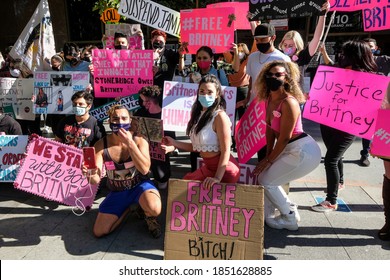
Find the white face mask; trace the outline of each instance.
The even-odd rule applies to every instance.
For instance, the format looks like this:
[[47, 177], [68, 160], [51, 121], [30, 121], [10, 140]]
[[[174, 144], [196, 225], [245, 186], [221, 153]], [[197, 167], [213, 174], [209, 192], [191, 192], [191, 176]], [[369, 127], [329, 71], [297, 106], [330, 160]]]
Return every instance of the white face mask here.
[[73, 113], [77, 116], [82, 116], [86, 114], [87, 112], [87, 107], [73, 106]]
[[245, 53], [243, 52], [239, 52], [238, 55], [239, 59], [241, 60], [245, 57]]

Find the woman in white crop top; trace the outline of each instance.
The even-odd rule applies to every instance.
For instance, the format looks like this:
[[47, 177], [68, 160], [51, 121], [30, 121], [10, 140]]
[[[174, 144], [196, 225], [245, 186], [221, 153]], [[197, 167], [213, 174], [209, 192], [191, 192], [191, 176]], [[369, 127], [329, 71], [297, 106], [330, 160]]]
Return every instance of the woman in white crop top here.
[[214, 183], [235, 183], [238, 181], [240, 174], [238, 162], [230, 153], [231, 139], [231, 122], [225, 111], [226, 105], [226, 101], [222, 95], [221, 84], [216, 76], [210, 74], [203, 76], [199, 84], [198, 95], [197, 99], [192, 108], [191, 117], [187, 127], [187, 133], [190, 137], [191, 143], [175, 140], [170, 137], [164, 137], [163, 142], [166, 145], [172, 145], [179, 149], [187, 151], [199, 151], [204, 163], [204, 165], [195, 171], [185, 175], [183, 179], [190, 180], [198, 180], [203, 181], [205, 188], [211, 188]]

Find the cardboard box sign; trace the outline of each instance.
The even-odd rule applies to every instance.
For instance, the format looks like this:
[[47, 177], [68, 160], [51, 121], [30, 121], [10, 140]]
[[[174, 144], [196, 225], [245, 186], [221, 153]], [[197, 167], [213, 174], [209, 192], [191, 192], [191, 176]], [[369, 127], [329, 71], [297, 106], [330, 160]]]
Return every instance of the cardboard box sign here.
[[169, 183], [169, 189], [167, 207], [164, 259], [170, 260], [263, 260], [264, 218], [264, 190], [262, 186], [237, 184], [215, 184], [211, 190], [203, 189], [200, 181], [194, 181], [171, 179]]

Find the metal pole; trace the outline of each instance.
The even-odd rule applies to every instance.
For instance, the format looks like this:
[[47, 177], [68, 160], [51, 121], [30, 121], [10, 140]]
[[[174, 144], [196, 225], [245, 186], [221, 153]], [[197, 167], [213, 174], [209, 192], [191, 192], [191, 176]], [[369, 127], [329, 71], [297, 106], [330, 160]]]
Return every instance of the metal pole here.
[[[328, 33], [332, 24], [333, 24], [335, 16], [336, 11], [333, 11], [333, 12], [330, 19], [329, 23], [327, 27], [327, 29], [320, 44], [325, 43]], [[317, 61], [319, 61], [321, 53], [319, 52], [317, 56], [316, 62]]]

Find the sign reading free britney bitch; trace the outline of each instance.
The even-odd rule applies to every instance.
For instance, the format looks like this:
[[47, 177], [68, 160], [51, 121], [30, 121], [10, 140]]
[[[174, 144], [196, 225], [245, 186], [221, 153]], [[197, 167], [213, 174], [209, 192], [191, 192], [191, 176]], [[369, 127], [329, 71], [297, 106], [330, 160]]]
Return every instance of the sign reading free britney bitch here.
[[263, 206], [264, 192], [263, 187], [259, 186], [232, 184], [214, 184], [212, 190], [204, 189], [200, 181], [175, 180], [170, 179], [169, 184], [169, 190], [167, 206], [164, 258], [172, 260], [196, 260], [251, 260], [263, 258], [263, 241], [264, 233], [263, 218], [264, 210]]

